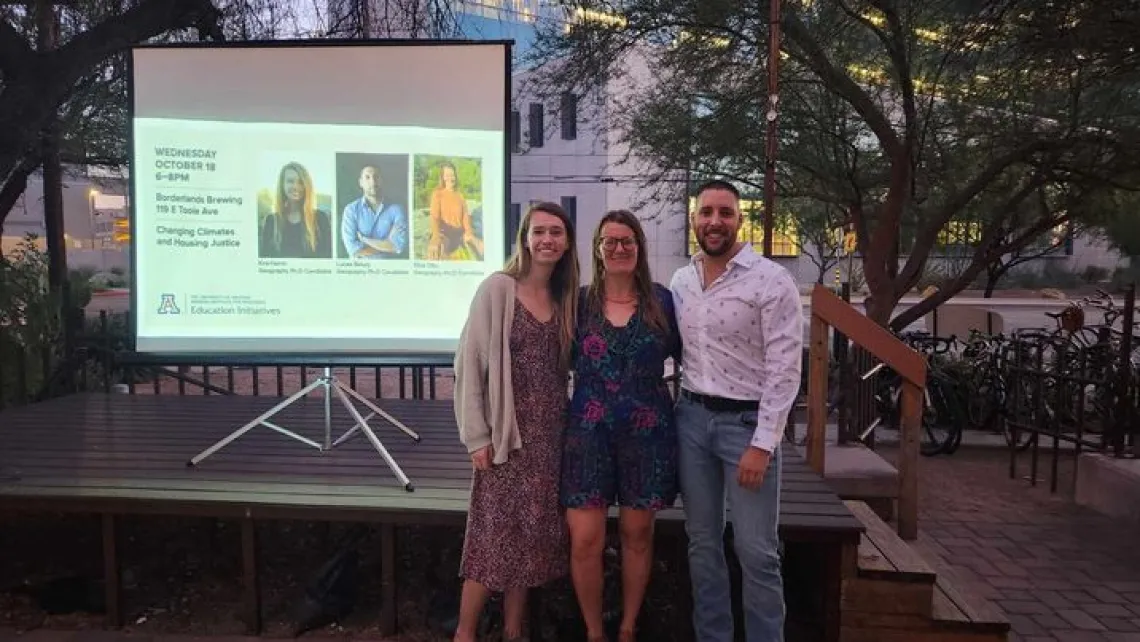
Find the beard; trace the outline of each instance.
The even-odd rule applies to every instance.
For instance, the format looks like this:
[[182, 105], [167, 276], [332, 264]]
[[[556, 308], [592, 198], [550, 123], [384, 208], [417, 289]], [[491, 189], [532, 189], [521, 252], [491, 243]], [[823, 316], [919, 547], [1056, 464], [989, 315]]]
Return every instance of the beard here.
[[721, 235], [721, 239], [714, 243], [707, 240], [708, 232], [698, 233], [697, 238], [698, 244], [705, 254], [714, 257], [724, 255], [733, 248], [736, 235], [728, 230], [717, 230]]

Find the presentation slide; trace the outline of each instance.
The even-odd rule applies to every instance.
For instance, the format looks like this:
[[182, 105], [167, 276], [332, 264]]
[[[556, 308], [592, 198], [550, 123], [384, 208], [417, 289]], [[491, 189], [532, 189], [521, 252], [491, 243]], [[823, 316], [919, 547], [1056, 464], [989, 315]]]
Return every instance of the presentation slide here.
[[143, 47], [132, 50], [133, 113], [131, 220], [136, 351], [149, 353], [366, 355], [380, 353], [453, 353], [474, 292], [484, 278], [504, 265], [508, 175], [508, 45], [501, 43], [425, 43], [413, 44]]

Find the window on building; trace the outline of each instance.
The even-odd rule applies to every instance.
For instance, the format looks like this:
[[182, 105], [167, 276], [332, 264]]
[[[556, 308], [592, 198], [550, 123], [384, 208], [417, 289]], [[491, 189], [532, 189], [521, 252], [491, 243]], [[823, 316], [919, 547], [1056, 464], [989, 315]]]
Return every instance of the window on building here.
[[578, 117], [577, 113], [578, 109], [578, 103], [577, 98], [572, 92], [565, 92], [562, 96], [560, 109], [561, 127], [561, 136], [562, 140], [575, 140], [577, 132], [576, 126]]
[[542, 103], [530, 103], [529, 107], [528, 130], [528, 143], [530, 148], [539, 148], [544, 146], [544, 112]]
[[[763, 227], [763, 201], [742, 199], [740, 204], [744, 219], [738, 234], [738, 240], [748, 242], [756, 253], [762, 253], [764, 236]], [[775, 221], [772, 243], [772, 258], [794, 258], [800, 256], [800, 238], [796, 227], [794, 214], [786, 214]], [[700, 251], [690, 217], [686, 217], [687, 252], [690, 257]], [[690, 212], [696, 209], [696, 198], [690, 198]]]
[[521, 205], [518, 203], [510, 203], [509, 219], [507, 223], [507, 237], [506, 244], [512, 254], [515, 250], [515, 248], [519, 227], [521, 223]]
[[512, 110], [510, 117], [510, 145], [512, 153], [519, 153], [521, 150], [522, 135], [521, 128], [521, 116], [518, 110]]
[[573, 228], [577, 229], [576, 220], [576, 196], [562, 196], [560, 204], [565, 211], [570, 221]]
[[973, 249], [981, 242], [983, 230], [982, 222], [975, 220], [951, 220], [939, 231], [934, 249], [936, 255], [949, 256], [962, 256], [974, 253]]

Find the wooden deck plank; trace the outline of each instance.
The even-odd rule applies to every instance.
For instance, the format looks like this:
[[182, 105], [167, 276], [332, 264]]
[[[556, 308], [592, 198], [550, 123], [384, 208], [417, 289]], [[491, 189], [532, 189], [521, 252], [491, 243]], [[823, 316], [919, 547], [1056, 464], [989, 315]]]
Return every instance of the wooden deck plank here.
[[[369, 423], [417, 489], [409, 494], [399, 485], [381, 457], [361, 435], [325, 453], [260, 426], [190, 469], [186, 461], [279, 402], [275, 397], [227, 396], [161, 396], [88, 393], [73, 395], [0, 412], [0, 439], [5, 445], [0, 464], [18, 475], [17, 481], [0, 483], [0, 506], [57, 505], [86, 502], [92, 506], [164, 502], [179, 510], [189, 507], [202, 512], [215, 503], [228, 512], [246, 508], [277, 514], [293, 509], [378, 513], [377, 519], [394, 519], [399, 514], [464, 519], [471, 474], [470, 459], [458, 440], [451, 401], [381, 400], [381, 407], [421, 435], [418, 443], [379, 417]], [[792, 448], [784, 448], [780, 529], [787, 532], [817, 530], [850, 540], [863, 528], [824, 482]], [[317, 395], [291, 406], [271, 421], [320, 442], [324, 440], [324, 402]], [[333, 404], [331, 435], [334, 439], [354, 424], [343, 407]], [[679, 506], [661, 513], [667, 523], [684, 519]], [[145, 512], [162, 512], [152, 505]]]
[[937, 575], [927, 562], [912, 548], [905, 542], [863, 502], [858, 500], [845, 500], [846, 507], [867, 527], [863, 538], [873, 542], [875, 547], [894, 567], [892, 574], [893, 578], [933, 584]]

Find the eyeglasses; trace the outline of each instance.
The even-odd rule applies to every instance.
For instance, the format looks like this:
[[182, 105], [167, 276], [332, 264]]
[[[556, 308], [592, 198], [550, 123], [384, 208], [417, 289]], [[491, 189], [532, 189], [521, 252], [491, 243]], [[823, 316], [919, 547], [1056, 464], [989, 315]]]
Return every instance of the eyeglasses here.
[[612, 252], [620, 244], [624, 250], [634, 250], [637, 246], [637, 242], [635, 238], [631, 237], [623, 237], [619, 238], [609, 237], [603, 237], [601, 240], [601, 246], [605, 251]]

